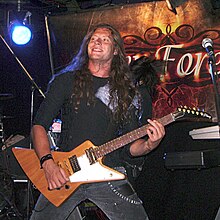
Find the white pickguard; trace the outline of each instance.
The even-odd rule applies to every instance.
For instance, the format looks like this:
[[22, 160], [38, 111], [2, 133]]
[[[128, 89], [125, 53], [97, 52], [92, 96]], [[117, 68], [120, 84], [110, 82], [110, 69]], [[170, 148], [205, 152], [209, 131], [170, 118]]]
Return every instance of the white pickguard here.
[[78, 160], [79, 165], [81, 169], [81, 170], [76, 172], [70, 176], [69, 175], [70, 182], [92, 182], [116, 180], [120, 180], [125, 178], [125, 175], [121, 173], [110, 168], [109, 168], [102, 166], [99, 162], [93, 163], [95, 164], [90, 165], [89, 161], [85, 153], [83, 155], [77, 158]]

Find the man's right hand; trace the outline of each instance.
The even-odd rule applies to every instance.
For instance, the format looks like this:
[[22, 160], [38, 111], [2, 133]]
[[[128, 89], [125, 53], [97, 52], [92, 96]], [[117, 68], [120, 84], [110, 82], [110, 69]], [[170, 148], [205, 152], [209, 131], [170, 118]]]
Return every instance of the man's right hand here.
[[49, 189], [51, 190], [56, 189], [58, 189], [65, 185], [69, 180], [69, 179], [66, 174], [64, 170], [57, 165], [52, 159], [45, 161], [42, 166], [45, 173], [45, 176], [47, 180]]

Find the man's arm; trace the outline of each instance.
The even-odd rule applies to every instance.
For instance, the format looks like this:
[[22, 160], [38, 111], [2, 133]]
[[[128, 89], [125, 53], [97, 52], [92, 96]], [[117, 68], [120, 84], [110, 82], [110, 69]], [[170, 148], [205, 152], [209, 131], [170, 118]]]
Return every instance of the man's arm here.
[[40, 125], [34, 125], [32, 129], [32, 138], [35, 150], [36, 153], [39, 159], [46, 155], [51, 153], [50, 148], [49, 139], [48, 141], [47, 133], [44, 127]]
[[[49, 189], [54, 189], [59, 188], [62, 186], [69, 180], [64, 170], [57, 166], [53, 160], [54, 159], [48, 159], [43, 162], [42, 167], [45, 173], [45, 176], [48, 182], [48, 185]], [[39, 159], [39, 160], [44, 156], [50, 154], [51, 154], [49, 141], [47, 135], [47, 133], [44, 127], [40, 125], [34, 125], [32, 129], [32, 138], [35, 150], [36, 153]]]
[[165, 129], [163, 125], [157, 121], [155, 120], [151, 120], [149, 119], [148, 121], [149, 125], [147, 129], [148, 139], [147, 141], [143, 139], [139, 139], [133, 143], [132, 144], [130, 147], [130, 152], [132, 156], [140, 156], [145, 155], [157, 147], [163, 138], [165, 134]]

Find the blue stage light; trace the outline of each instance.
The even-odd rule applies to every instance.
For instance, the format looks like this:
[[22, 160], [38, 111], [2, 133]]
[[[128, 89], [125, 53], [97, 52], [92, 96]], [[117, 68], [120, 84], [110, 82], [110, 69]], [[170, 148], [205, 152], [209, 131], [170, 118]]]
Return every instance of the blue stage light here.
[[31, 41], [33, 37], [32, 30], [31, 18], [32, 14], [30, 11], [20, 11], [16, 12], [14, 11], [10, 11], [8, 12], [7, 21], [8, 32], [12, 45], [16, 46], [23, 46], [30, 45], [30, 41]]
[[14, 43], [18, 45], [25, 45], [29, 43], [32, 38], [32, 33], [30, 28], [29, 27], [22, 24], [12, 24], [11, 29], [11, 38]]

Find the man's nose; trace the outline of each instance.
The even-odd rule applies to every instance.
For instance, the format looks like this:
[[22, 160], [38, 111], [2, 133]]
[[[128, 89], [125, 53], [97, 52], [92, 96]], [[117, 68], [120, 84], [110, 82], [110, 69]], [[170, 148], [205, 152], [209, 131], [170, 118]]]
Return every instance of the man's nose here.
[[95, 44], [101, 45], [102, 43], [102, 42], [101, 38], [97, 38], [99, 39], [96, 39]]

